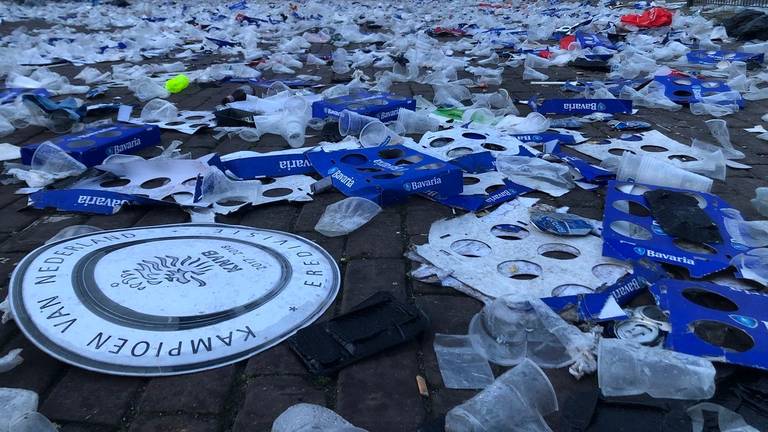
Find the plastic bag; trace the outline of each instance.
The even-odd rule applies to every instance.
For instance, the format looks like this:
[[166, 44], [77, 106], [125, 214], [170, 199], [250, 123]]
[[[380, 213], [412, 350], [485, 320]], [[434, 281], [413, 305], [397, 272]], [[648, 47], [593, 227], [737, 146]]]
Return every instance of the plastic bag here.
[[349, 234], [367, 223], [382, 211], [381, 207], [372, 201], [364, 198], [356, 197], [349, 197], [345, 199], [327, 206], [315, 227], [316, 231], [328, 237], [335, 237]]

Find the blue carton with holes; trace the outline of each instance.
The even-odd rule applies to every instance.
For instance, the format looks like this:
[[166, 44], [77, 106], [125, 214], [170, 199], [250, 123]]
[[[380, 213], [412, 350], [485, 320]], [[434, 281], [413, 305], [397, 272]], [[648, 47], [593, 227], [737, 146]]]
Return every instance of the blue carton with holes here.
[[43, 97], [47, 97], [51, 96], [47, 90], [43, 88], [32, 89], [22, 88], [10, 88], [8, 89], [0, 90], [0, 104], [6, 104], [14, 102], [16, 98], [22, 95], [27, 94], [31, 94]]
[[[669, 99], [678, 104], [685, 105], [701, 102], [702, 98], [726, 92], [730, 92], [732, 89], [725, 81], [717, 80], [702, 80], [692, 77], [657, 76], [653, 79], [665, 86], [665, 94]], [[732, 100], [740, 109], [744, 109], [744, 100], [739, 94], [739, 98]], [[721, 104], [730, 104], [731, 101], [726, 101]]]
[[669, 279], [665, 279], [657, 282], [649, 289], [660, 309], [667, 315], [670, 328], [664, 342], [664, 347], [679, 352], [702, 357], [715, 361], [768, 370], [768, 295], [760, 293], [707, 282], [697, 282]]
[[327, 152], [323, 150], [306, 152], [306, 156], [316, 171], [323, 176], [329, 176], [334, 186], [345, 195], [366, 198], [382, 206], [404, 202], [409, 195], [433, 191], [442, 196], [454, 196], [463, 192], [463, 178], [462, 171], [459, 167], [401, 145], [344, 150]]
[[[79, 132], [57, 137], [47, 141], [59, 147], [76, 160], [88, 167], [100, 164], [107, 157], [114, 154], [131, 153], [141, 149], [160, 144], [160, 129], [154, 125], [138, 125], [122, 123], [117, 123], [87, 128]], [[29, 165], [35, 152], [41, 143], [21, 147], [21, 157], [24, 164]]]
[[758, 65], [764, 62], [764, 53], [752, 53], [732, 51], [718, 51], [696, 50], [692, 50], [686, 54], [686, 56], [689, 63], [700, 64], [715, 64], [721, 61], [734, 62], [743, 62], [749, 65]]
[[416, 108], [416, 103], [414, 99], [403, 96], [393, 95], [389, 93], [368, 91], [360, 91], [348, 95], [316, 101], [312, 104], [312, 116], [315, 118], [331, 118], [338, 119], [342, 111], [347, 110], [363, 115], [376, 118], [383, 122], [387, 122], [396, 120], [398, 116], [398, 109], [403, 108], [414, 111]]
[[[729, 267], [731, 259], [738, 254], [748, 250], [747, 246], [736, 242], [728, 235], [722, 210], [731, 206], [720, 198], [708, 193], [670, 188], [661, 188], [649, 185], [627, 182], [612, 181], [608, 183], [608, 192], [606, 198], [603, 223], [603, 255], [623, 260], [633, 260], [646, 259], [687, 269], [690, 276], [694, 278], [701, 278]], [[694, 244], [676, 239], [664, 232], [660, 225], [650, 214], [648, 204], [642, 192], [661, 189], [692, 195], [699, 202], [699, 206], [715, 224], [723, 239], [722, 243], [706, 243]]]

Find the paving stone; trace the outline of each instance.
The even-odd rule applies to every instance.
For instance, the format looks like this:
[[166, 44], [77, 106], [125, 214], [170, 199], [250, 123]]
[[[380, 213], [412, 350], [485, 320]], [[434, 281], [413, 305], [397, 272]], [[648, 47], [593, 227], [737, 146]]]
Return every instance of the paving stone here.
[[128, 228], [133, 226], [149, 211], [155, 211], [152, 209], [147, 207], [131, 206], [126, 206], [117, 213], [112, 215], [94, 215], [85, 220], [84, 224], [93, 226], [107, 230], [113, 229]]
[[345, 248], [346, 238], [342, 236], [338, 237], [327, 237], [315, 231], [308, 232], [296, 232], [296, 234], [301, 236], [316, 243], [326, 250], [338, 263], [345, 255]]
[[138, 221], [135, 225], [138, 226], [150, 226], [168, 224], [172, 224], [189, 222], [190, 218], [189, 214], [188, 214], [179, 208], [173, 207], [165, 207], [163, 208], [156, 208], [149, 212]]
[[251, 208], [244, 213], [240, 223], [246, 226], [284, 231], [292, 231], [292, 225], [299, 212], [299, 208], [296, 204], [290, 203], [275, 203]]
[[151, 379], [144, 392], [140, 406], [141, 412], [166, 412], [181, 411], [189, 413], [210, 414], [217, 414], [222, 412], [227, 397], [234, 378], [235, 368], [233, 364], [208, 371], [187, 375], [157, 378]]
[[75, 368], [70, 368], [65, 377], [56, 386], [45, 401], [41, 405], [40, 412], [53, 421], [72, 421], [113, 425], [119, 425], [127, 411], [136, 391], [144, 380], [139, 378], [114, 376], [96, 373]]
[[348, 263], [342, 288], [343, 292], [342, 303], [342, 312], [347, 311], [377, 292], [382, 291], [390, 292], [401, 300], [405, 300], [405, 267], [403, 261], [399, 259], [372, 259], [368, 260], [353, 260]]
[[115, 428], [109, 426], [70, 423], [62, 426], [61, 425], [60, 432], [114, 432]]
[[219, 432], [219, 426], [217, 420], [195, 417], [188, 415], [182, 415], [160, 416], [154, 417], [141, 415], [131, 423], [130, 432]]
[[40, 394], [50, 387], [66, 369], [67, 366], [40, 350], [20, 333], [12, 341], [4, 346], [0, 352], [4, 354], [12, 349], [21, 348], [22, 350], [21, 356], [25, 360], [10, 372], [0, 374], [0, 387], [19, 388], [31, 390]]
[[435, 222], [442, 219], [452, 217], [453, 213], [447, 208], [441, 211], [435, 210], [429, 210], [409, 211], [406, 217], [406, 226], [407, 234], [410, 235], [428, 234], [431, 226]]
[[386, 258], [401, 258], [404, 251], [402, 227], [400, 214], [394, 213], [381, 213], [375, 217], [365, 225], [348, 235], [347, 248], [347, 254], [351, 257]]
[[0, 250], [13, 252], [18, 251], [30, 251], [43, 245], [44, 243], [63, 229], [70, 226], [83, 224], [86, 219], [83, 215], [60, 214], [62, 215], [56, 215], [46, 216], [38, 219], [29, 226], [12, 236], [0, 246]]
[[267, 376], [252, 378], [248, 383], [245, 400], [238, 412], [233, 431], [238, 432], [266, 431], [270, 430], [272, 423], [276, 417], [292, 405], [299, 403], [310, 403], [325, 405], [325, 394], [323, 390], [313, 385], [304, 378], [296, 376]]
[[3, 222], [0, 226], [0, 233], [10, 233], [19, 232], [40, 217], [46, 214], [43, 210], [25, 209], [27, 205], [27, 198], [23, 197], [14, 201], [0, 209], [0, 218]]
[[385, 431], [400, 432], [414, 431], [424, 417], [425, 410], [416, 382], [418, 371], [416, 352], [417, 344], [412, 342], [381, 353], [345, 368], [339, 373], [338, 386], [337, 411], [340, 415], [355, 425], [373, 432]]
[[[246, 366], [245, 373], [250, 376], [255, 375], [269, 375], [306, 374], [307, 370], [297, 355], [289, 348], [287, 343], [284, 342], [276, 346], [254, 356], [249, 359]], [[318, 322], [322, 321], [321, 318]]]

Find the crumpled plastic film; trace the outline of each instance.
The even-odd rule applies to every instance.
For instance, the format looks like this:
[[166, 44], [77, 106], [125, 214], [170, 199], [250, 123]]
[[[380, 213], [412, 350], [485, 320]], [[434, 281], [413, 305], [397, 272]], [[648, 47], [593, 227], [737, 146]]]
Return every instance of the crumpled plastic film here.
[[703, 402], [687, 408], [687, 412], [692, 421], [692, 432], [702, 432], [704, 427], [704, 412], [713, 412], [717, 413], [719, 432], [759, 432], [759, 430], [747, 424], [741, 415], [726, 408], [716, 404], [708, 402]]
[[742, 278], [752, 280], [768, 287], [768, 248], [756, 248], [734, 256], [730, 263], [737, 271]]
[[23, 349], [13, 349], [5, 355], [0, 357], [0, 373], [7, 372], [14, 368], [23, 362], [23, 359], [20, 355]]
[[363, 429], [356, 427], [334, 412], [327, 408], [317, 405], [305, 403], [301, 403], [292, 406], [287, 409], [276, 418], [272, 426], [271, 432], [290, 432], [307, 431], [342, 432], [367, 432]]
[[372, 201], [364, 198], [356, 197], [349, 197], [327, 206], [315, 227], [316, 231], [328, 237], [335, 237], [349, 234], [367, 223], [382, 211], [381, 207]]

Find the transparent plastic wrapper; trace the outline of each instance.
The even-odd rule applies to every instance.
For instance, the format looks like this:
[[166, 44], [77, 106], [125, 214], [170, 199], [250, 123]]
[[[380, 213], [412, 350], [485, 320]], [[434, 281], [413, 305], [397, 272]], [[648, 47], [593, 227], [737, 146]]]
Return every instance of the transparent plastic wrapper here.
[[339, 132], [342, 136], [353, 135], [358, 135], [367, 124], [378, 121], [376, 118], [363, 115], [347, 110], [345, 110], [340, 113], [338, 121]]
[[529, 187], [547, 192], [552, 187], [563, 189], [572, 189], [575, 185], [573, 178], [570, 172], [570, 168], [566, 165], [549, 162], [535, 157], [501, 155], [497, 157], [496, 167], [498, 171], [515, 183], [521, 184]]
[[38, 188], [46, 186], [56, 180], [72, 176], [78, 175], [84, 172], [86, 168], [83, 164], [73, 158], [57, 146], [49, 142], [45, 142], [39, 146], [33, 155], [30, 166], [26, 166], [19, 164], [5, 163], [5, 173], [13, 176], [20, 180], [25, 181], [30, 188]]
[[349, 234], [367, 223], [382, 211], [381, 207], [372, 201], [364, 198], [356, 197], [349, 197], [340, 201], [327, 206], [315, 227], [316, 231], [328, 237], [335, 237]]
[[167, 90], [160, 84], [147, 77], [143, 77], [133, 80], [128, 83], [128, 88], [133, 91], [136, 97], [142, 102], [157, 98], [163, 99], [170, 96], [170, 92]]
[[624, 86], [620, 92], [620, 98], [632, 100], [634, 106], [663, 109], [671, 111], [681, 110], [682, 106], [674, 102], [665, 95], [665, 87], [659, 82], [653, 81], [638, 91], [628, 86]]
[[768, 221], [745, 221], [738, 210], [731, 208], [720, 209], [724, 216], [724, 221], [725, 227], [731, 237], [731, 241], [754, 248], [757, 247], [768, 246]]
[[[373, 147], [390, 145], [403, 143], [403, 140], [399, 133], [381, 122], [377, 120], [369, 123], [364, 126], [360, 133], [359, 140], [361, 145], [366, 148]], [[391, 125], [394, 127], [401, 127], [403, 126], [396, 122]], [[405, 132], [401, 128], [400, 132]]]
[[469, 336], [461, 335], [448, 335], [437, 333], [433, 345], [445, 388], [456, 389], [482, 389], [493, 383], [494, 377], [487, 359], [476, 351]]
[[426, 111], [412, 111], [401, 107], [398, 112], [397, 122], [401, 125], [406, 134], [421, 134], [432, 131], [437, 131], [440, 126], [440, 121], [432, 117]]
[[148, 102], [145, 105], [142, 109], [140, 115], [140, 119], [145, 122], [150, 121], [164, 121], [168, 122], [177, 120], [178, 116], [178, 110], [174, 104], [162, 99], [153, 99]]
[[712, 412], [717, 413], [718, 426], [719, 432], [759, 432], [759, 430], [747, 424], [743, 417], [735, 412], [716, 404], [708, 402], [703, 402], [690, 407], [686, 410], [692, 421], [692, 432], [703, 432], [705, 423], [704, 412]]
[[38, 404], [38, 396], [35, 392], [28, 390], [13, 388], [0, 388], [0, 432], [16, 432], [10, 426], [18, 419], [27, 413], [36, 411]]
[[713, 119], [705, 121], [705, 122], [711, 134], [722, 148], [724, 154], [727, 159], [742, 159], [746, 156], [744, 153], [734, 148], [730, 139], [730, 135], [726, 121], [721, 119]]
[[330, 409], [317, 405], [304, 403], [300, 403], [292, 406], [287, 409], [274, 420], [271, 431], [272, 432], [368, 432], [363, 429], [356, 427]]
[[750, 201], [754, 208], [763, 216], [768, 217], [768, 187], [760, 187], [755, 189], [755, 195], [757, 196]]
[[687, 170], [714, 179], [725, 181], [726, 177], [728, 160], [724, 154], [724, 150], [718, 146], [694, 139], [692, 143], [691, 147], [700, 151], [696, 153], [697, 160], [683, 163], [677, 160], [673, 161], [673, 164], [683, 166]]
[[546, 131], [550, 126], [550, 121], [543, 115], [537, 112], [532, 112], [524, 117], [520, 117], [515, 115], [510, 115], [506, 116], [496, 123], [495, 127], [508, 133], [523, 134], [532, 134]]
[[23, 349], [13, 349], [6, 354], [0, 357], [0, 373], [8, 372], [23, 362], [23, 359], [20, 355]]
[[74, 226], [69, 226], [62, 229], [56, 234], [46, 241], [45, 244], [47, 244], [73, 237], [94, 232], [102, 231], [104, 229], [93, 226], [87, 225], [72, 225]]
[[545, 81], [549, 80], [549, 76], [530, 67], [525, 66], [522, 76], [523, 80], [530, 81]]
[[709, 360], [656, 347], [649, 347], [627, 340], [601, 338], [598, 347], [598, 382], [602, 393], [606, 396], [626, 396], [646, 393], [655, 398], [662, 398], [692, 400], [707, 399], [713, 396], [715, 391], [715, 368]]
[[704, 192], [710, 192], [713, 183], [712, 179], [688, 171], [647, 155], [640, 156], [625, 152], [621, 158], [616, 175], [617, 180], [633, 182], [658, 186], [692, 190]]
[[445, 431], [450, 432], [552, 432], [542, 417], [558, 410], [557, 398], [551, 383], [544, 372], [534, 363], [529, 360], [525, 360], [517, 366], [501, 375], [489, 386], [472, 398], [450, 410], [446, 416]]
[[733, 267], [737, 269], [741, 277], [747, 279], [760, 283], [761, 285], [768, 286], [768, 248], [756, 248], [735, 256], [730, 263]]
[[707, 96], [701, 96], [700, 102], [690, 103], [690, 110], [693, 115], [710, 115], [716, 117], [720, 117], [736, 113], [740, 110], [739, 106], [736, 102], [742, 98], [739, 93], [735, 91], [729, 91]]

